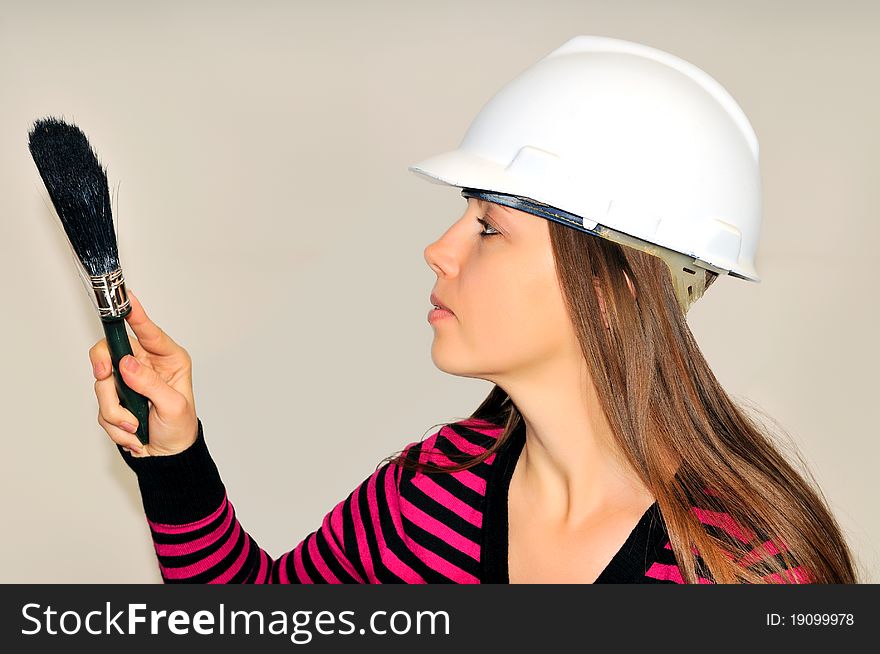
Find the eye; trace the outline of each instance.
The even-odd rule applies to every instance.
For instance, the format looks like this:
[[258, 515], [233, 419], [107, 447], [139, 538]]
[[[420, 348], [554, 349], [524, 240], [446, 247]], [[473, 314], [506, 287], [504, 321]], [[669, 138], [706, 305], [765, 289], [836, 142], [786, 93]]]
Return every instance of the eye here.
[[478, 234], [482, 237], [486, 237], [501, 234], [489, 223], [480, 217], [475, 220], [485, 227], [494, 231], [488, 233], [484, 231], [482, 231]]

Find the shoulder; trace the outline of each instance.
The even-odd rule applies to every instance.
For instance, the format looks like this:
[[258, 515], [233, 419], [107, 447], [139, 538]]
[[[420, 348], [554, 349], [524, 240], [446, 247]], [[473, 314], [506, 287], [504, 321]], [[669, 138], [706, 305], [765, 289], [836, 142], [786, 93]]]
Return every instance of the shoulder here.
[[[706, 532], [719, 542], [739, 542], [739, 555], [734, 555], [730, 552], [723, 552], [730, 559], [745, 567], [751, 567], [756, 571], [762, 569], [770, 558], [776, 559], [777, 565], [784, 570], [784, 576], [778, 572], [762, 575], [766, 583], [811, 583], [812, 577], [808, 570], [802, 566], [788, 567], [780, 552], [787, 548], [779, 538], [765, 536], [761, 537], [742, 520], [738, 520], [730, 513], [715, 505], [710, 507], [692, 503], [691, 510]], [[667, 536], [664, 544], [661, 559], [648, 570], [647, 576], [683, 583], [683, 578], [672, 554], [672, 548]], [[716, 583], [707, 572], [707, 577], [699, 577], [699, 583]], [[717, 496], [720, 494], [709, 486], [703, 489], [707, 495]], [[701, 561], [700, 553], [697, 548], [690, 548], [697, 559]]]
[[[480, 462], [462, 470], [444, 471], [417, 470], [403, 465], [391, 464], [398, 494], [435, 517], [448, 509], [465, 518], [475, 516], [481, 512], [491, 475], [491, 468], [498, 454], [494, 452]], [[422, 464], [426, 463], [442, 468], [452, 468], [483, 453], [494, 444], [503, 432], [503, 426], [478, 418], [467, 418], [445, 424], [422, 440], [411, 443], [404, 448], [404, 458], [409, 462]]]
[[[788, 550], [785, 542], [776, 535], [759, 535], [757, 531], [724, 510], [705, 508], [694, 506], [692, 510], [705, 529], [718, 539], [722, 531], [728, 538], [738, 541], [746, 552], [738, 557], [725, 552], [727, 556], [743, 567], [751, 568], [762, 576], [766, 583], [791, 583], [800, 584], [813, 582], [813, 576], [804, 565], [795, 565], [790, 568], [781, 553]], [[775, 563], [782, 571], [767, 573], [766, 570], [770, 559], [775, 559]]]
[[[404, 449], [404, 453], [412, 460], [417, 460], [421, 463], [430, 463], [441, 466], [452, 466], [468, 457], [479, 455], [491, 446], [503, 432], [503, 426], [478, 418], [469, 417], [465, 419], [445, 424], [429, 436], [419, 441], [409, 443]], [[494, 457], [494, 454], [485, 461], [490, 464]]]
[[[389, 511], [384, 512], [387, 524], [392, 525], [382, 547], [393, 549], [394, 557], [408, 567], [400, 577], [431, 582], [479, 583], [484, 504], [493, 454], [483, 461], [461, 471], [417, 471], [394, 463], [389, 469], [397, 485], [388, 487], [396, 491], [396, 495], [387, 494]], [[406, 446], [403, 451], [407, 462], [430, 463], [440, 468], [448, 468], [485, 452], [503, 432], [502, 427], [480, 419], [469, 418], [441, 425], [427, 437]]]
[[446, 423], [428, 436], [403, 446], [397, 455], [389, 457], [358, 486], [368, 488], [381, 488], [386, 495], [401, 493], [404, 487], [432, 482], [445, 483], [439, 477], [448, 477], [464, 483], [469, 487], [483, 494], [489, 476], [488, 471], [496, 456], [495, 452], [487, 457], [483, 461], [464, 470], [439, 474], [410, 468], [409, 464], [430, 464], [443, 468], [453, 467], [482, 453], [492, 445], [503, 432], [504, 427], [480, 418], [466, 418], [454, 422]]

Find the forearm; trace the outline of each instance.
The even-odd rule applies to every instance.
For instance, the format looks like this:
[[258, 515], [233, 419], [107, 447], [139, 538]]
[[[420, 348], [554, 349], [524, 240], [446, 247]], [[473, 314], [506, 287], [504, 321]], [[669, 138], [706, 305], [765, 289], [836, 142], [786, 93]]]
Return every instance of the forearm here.
[[226, 496], [226, 490], [205, 442], [202, 423], [199, 419], [197, 440], [188, 449], [178, 454], [166, 456], [135, 457], [116, 446], [126, 462], [137, 475], [144, 510], [151, 532], [162, 576], [166, 583], [270, 583], [273, 560], [244, 530], [236, 518], [234, 508]]

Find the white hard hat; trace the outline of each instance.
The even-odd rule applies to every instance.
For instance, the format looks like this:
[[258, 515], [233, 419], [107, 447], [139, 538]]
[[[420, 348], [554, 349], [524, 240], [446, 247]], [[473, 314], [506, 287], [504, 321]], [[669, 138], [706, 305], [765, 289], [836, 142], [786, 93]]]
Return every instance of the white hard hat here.
[[703, 293], [707, 270], [760, 283], [754, 263], [762, 219], [762, 198], [758, 140], [743, 110], [718, 82], [694, 65], [664, 51], [633, 42], [600, 36], [574, 36], [502, 87], [477, 114], [457, 148], [428, 158], [408, 168], [433, 182], [463, 188], [462, 194], [504, 204], [659, 256], [669, 264], [684, 311]]

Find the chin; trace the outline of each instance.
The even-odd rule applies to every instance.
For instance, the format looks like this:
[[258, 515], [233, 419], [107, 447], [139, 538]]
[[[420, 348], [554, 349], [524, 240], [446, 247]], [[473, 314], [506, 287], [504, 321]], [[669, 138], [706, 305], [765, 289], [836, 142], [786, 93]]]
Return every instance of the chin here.
[[482, 366], [476, 366], [473, 358], [460, 354], [452, 354], [445, 352], [435, 344], [432, 348], [431, 353], [431, 357], [435, 367], [444, 372], [451, 375], [462, 377], [486, 379], [486, 375], [491, 374], [485, 371]]

